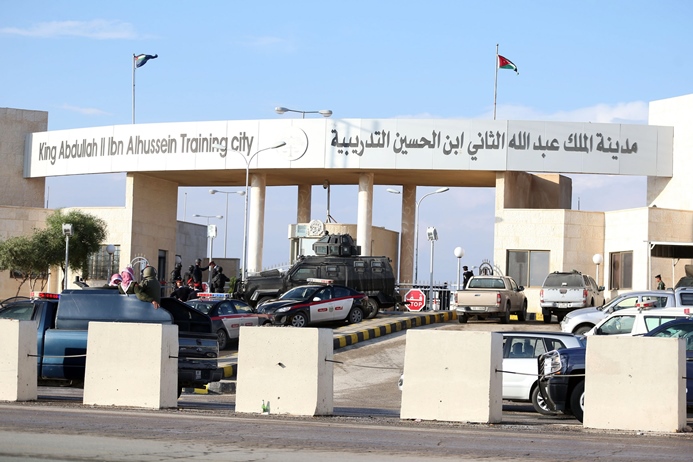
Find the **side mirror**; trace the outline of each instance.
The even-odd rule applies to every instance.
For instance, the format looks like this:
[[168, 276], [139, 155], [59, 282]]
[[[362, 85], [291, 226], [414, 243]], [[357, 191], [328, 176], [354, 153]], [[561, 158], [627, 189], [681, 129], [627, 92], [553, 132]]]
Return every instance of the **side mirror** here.
[[314, 297], [313, 300], [315, 302], [321, 301], [321, 298], [319, 297]]
[[518, 291], [524, 291], [525, 287], [523, 286], [519, 286], [518, 289]]
[[605, 291], [605, 287], [603, 286], [598, 286], [598, 291], [602, 292]]

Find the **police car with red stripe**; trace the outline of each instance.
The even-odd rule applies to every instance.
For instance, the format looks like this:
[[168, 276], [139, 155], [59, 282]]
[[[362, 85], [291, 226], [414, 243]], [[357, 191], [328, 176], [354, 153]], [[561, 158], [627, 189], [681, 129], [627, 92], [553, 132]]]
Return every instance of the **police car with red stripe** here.
[[287, 325], [298, 327], [327, 322], [346, 321], [350, 323], [357, 323], [363, 320], [366, 310], [368, 297], [362, 293], [342, 285], [334, 285], [331, 279], [307, 279], [311, 284], [295, 287], [282, 294], [278, 299], [270, 300], [258, 306], [258, 312], [270, 315], [274, 325]]
[[229, 346], [229, 339], [238, 339], [241, 326], [259, 326], [272, 324], [269, 315], [258, 313], [244, 301], [233, 299], [231, 294], [225, 293], [199, 293], [197, 299], [188, 300], [186, 304], [199, 311], [206, 314], [211, 318], [214, 331], [217, 335], [220, 350], [225, 349]]

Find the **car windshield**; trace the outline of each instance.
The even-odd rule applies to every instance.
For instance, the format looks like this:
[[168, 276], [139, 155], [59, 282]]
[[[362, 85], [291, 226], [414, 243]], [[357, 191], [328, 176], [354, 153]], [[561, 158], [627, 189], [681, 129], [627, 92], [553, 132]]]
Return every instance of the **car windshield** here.
[[584, 281], [582, 275], [578, 273], [553, 273], [548, 275], [544, 283], [544, 287], [584, 287]]
[[296, 287], [286, 292], [279, 297], [281, 299], [287, 299], [302, 300], [310, 297], [314, 293], [322, 287], [318, 286], [299, 286], [301, 287]]

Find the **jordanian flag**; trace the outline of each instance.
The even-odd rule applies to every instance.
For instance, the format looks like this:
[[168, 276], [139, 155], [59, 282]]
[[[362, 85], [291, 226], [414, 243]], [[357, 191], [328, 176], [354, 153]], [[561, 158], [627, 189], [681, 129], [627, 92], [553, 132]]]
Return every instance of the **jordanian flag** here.
[[137, 55], [134, 57], [135, 63], [135, 67], [138, 68], [143, 66], [151, 59], [155, 59], [159, 56], [157, 55], [139, 54], [141, 55]]
[[498, 67], [502, 69], [508, 69], [513, 70], [517, 73], [519, 74], [517, 67], [515, 64], [506, 58], [500, 55], [498, 55]]

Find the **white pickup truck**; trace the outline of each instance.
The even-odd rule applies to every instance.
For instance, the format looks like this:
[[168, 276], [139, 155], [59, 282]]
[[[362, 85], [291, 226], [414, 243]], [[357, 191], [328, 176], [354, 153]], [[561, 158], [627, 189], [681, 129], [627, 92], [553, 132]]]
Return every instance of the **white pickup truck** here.
[[453, 303], [456, 307], [457, 316], [460, 323], [466, 323], [471, 316], [475, 316], [480, 319], [497, 316], [502, 324], [508, 323], [512, 313], [517, 314], [518, 320], [525, 321], [527, 312], [527, 300], [524, 292], [524, 287], [517, 284], [512, 277], [504, 276], [472, 276], [467, 284], [465, 290], [455, 291], [453, 298]]

